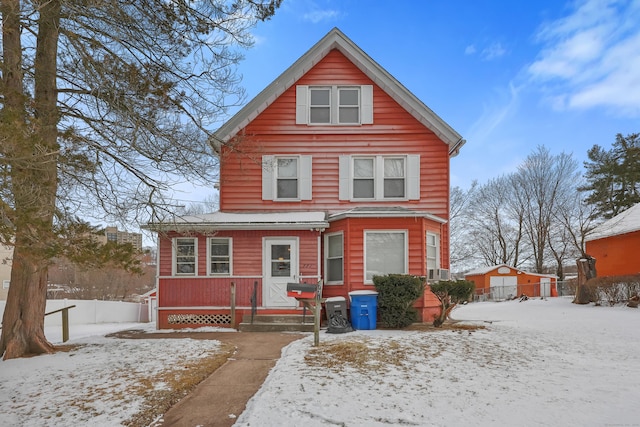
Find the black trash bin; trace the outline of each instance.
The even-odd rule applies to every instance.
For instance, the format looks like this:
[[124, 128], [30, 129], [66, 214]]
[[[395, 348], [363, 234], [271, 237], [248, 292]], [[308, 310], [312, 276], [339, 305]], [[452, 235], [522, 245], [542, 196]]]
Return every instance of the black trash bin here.
[[331, 297], [326, 299], [325, 304], [325, 308], [327, 317], [328, 325], [327, 333], [344, 333], [353, 331], [348, 319], [347, 312], [347, 305], [345, 297]]

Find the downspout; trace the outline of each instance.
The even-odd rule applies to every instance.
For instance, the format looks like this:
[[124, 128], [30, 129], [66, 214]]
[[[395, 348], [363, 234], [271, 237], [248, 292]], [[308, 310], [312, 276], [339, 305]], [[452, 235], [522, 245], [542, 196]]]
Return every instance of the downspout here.
[[461, 137], [459, 139], [453, 146], [449, 151], [449, 155], [450, 157], [454, 157], [458, 155], [460, 150], [462, 147], [466, 142], [466, 140]]

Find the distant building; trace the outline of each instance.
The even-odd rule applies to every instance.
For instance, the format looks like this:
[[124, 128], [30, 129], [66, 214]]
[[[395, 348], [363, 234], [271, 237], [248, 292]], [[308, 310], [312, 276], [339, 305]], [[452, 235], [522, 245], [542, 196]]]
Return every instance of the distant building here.
[[98, 241], [102, 243], [111, 242], [115, 242], [119, 244], [123, 244], [130, 243], [134, 248], [138, 250], [142, 250], [142, 233], [132, 233], [118, 230], [117, 227], [106, 227], [104, 232], [104, 236], [99, 236]]
[[11, 270], [13, 251], [13, 247], [8, 247], [0, 244], [0, 300], [6, 300], [7, 298], [9, 286], [10, 286]]

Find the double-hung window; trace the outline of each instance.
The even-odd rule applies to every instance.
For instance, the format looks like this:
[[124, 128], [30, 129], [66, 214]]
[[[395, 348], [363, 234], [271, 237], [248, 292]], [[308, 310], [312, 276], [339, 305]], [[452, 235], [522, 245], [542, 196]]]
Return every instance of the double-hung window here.
[[326, 267], [325, 275], [327, 284], [337, 284], [343, 282], [344, 266], [343, 233], [336, 233], [327, 235], [326, 234], [325, 241]]
[[299, 174], [298, 159], [294, 157], [290, 158], [278, 158], [276, 165], [276, 193], [278, 199], [298, 199], [298, 192]]
[[408, 269], [407, 258], [407, 233], [403, 230], [393, 230], [389, 231], [364, 231], [365, 275], [365, 283], [372, 283], [372, 278], [376, 275], [399, 274], [407, 274]]
[[313, 87], [309, 89], [309, 96], [310, 100], [309, 107], [309, 123], [316, 124], [331, 124], [331, 87]]
[[3, 280], [3, 289], [8, 289], [10, 286], [10, 280]]
[[365, 156], [353, 155], [354, 156], [344, 155], [339, 157], [339, 200], [360, 201], [419, 200], [420, 196], [420, 155]]
[[373, 85], [333, 85], [313, 86], [299, 85], [296, 92], [296, 123], [311, 125], [357, 125], [373, 123]]
[[209, 275], [230, 275], [232, 270], [232, 242], [230, 238], [209, 238]]
[[262, 159], [262, 199], [266, 200], [292, 202], [291, 201], [311, 200], [312, 179], [312, 157], [308, 155], [265, 155]]
[[433, 233], [427, 232], [426, 235], [426, 263], [427, 271], [435, 271], [439, 269], [439, 236]]
[[174, 238], [174, 273], [177, 275], [195, 275], [196, 273], [197, 249], [196, 238]]

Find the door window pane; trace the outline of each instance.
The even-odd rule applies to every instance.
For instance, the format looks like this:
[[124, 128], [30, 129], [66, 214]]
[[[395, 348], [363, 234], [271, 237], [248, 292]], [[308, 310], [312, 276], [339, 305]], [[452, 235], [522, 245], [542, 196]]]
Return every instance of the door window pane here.
[[291, 277], [291, 246], [287, 244], [278, 245], [271, 245], [271, 277]]

